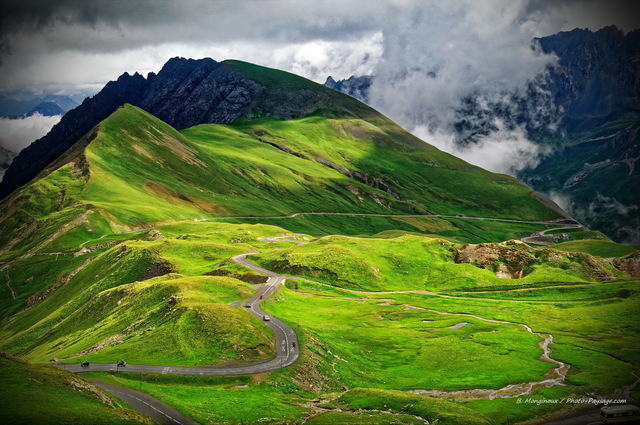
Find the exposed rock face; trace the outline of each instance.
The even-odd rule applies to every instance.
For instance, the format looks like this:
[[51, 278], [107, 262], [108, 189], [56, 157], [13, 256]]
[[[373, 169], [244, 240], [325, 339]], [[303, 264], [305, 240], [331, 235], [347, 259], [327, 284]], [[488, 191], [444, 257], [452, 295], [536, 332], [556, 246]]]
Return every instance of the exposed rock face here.
[[527, 268], [538, 262], [534, 255], [535, 251], [524, 243], [515, 240], [500, 244], [496, 243], [478, 244], [469, 244], [464, 246], [457, 252], [456, 263], [470, 263], [482, 268], [494, 271], [498, 277], [502, 278], [517, 279], [524, 277], [528, 272]]
[[630, 276], [635, 277], [640, 277], [640, 253], [637, 252], [626, 258], [612, 258], [606, 260], [616, 268]]
[[325, 82], [324, 85], [335, 90], [345, 93], [355, 98], [364, 102], [368, 102], [369, 91], [373, 78], [372, 76], [352, 76], [345, 80], [335, 81], [330, 75]]
[[567, 117], [594, 116], [603, 116], [625, 109], [640, 109], [640, 68], [637, 61], [640, 56], [640, 31], [636, 30], [625, 35], [623, 31], [612, 25], [595, 32], [583, 29], [577, 29], [538, 39], [543, 51], [547, 53], [554, 53], [561, 59], [550, 76], [556, 102], [565, 110]]
[[138, 106], [179, 130], [200, 124], [211, 123], [227, 124], [243, 116], [250, 118], [264, 116], [286, 119], [302, 117], [320, 108], [345, 110], [349, 106], [344, 100], [345, 96], [310, 82], [297, 85], [297, 76], [291, 76], [292, 85], [259, 83], [259, 77], [249, 76], [237, 62], [218, 62], [208, 58], [199, 60], [174, 58], [166, 63], [158, 74], [150, 73], [146, 79], [138, 74], [130, 75], [126, 73], [106, 85], [101, 92], [91, 98], [87, 98], [80, 106], [68, 112], [49, 133], [26, 148], [14, 160], [0, 184], [0, 199], [4, 197], [33, 178], [100, 122], [105, 119], [119, 107], [126, 103]]
[[458, 250], [455, 261], [459, 263], [470, 263], [484, 269], [493, 270], [498, 278], [519, 279], [532, 272], [536, 264], [545, 264], [559, 269], [568, 270], [595, 281], [605, 281], [617, 278], [614, 267], [630, 276], [640, 272], [640, 255], [624, 259], [615, 258], [606, 260], [583, 253], [564, 252], [551, 249], [534, 249], [519, 241], [512, 240], [504, 243], [469, 244]]

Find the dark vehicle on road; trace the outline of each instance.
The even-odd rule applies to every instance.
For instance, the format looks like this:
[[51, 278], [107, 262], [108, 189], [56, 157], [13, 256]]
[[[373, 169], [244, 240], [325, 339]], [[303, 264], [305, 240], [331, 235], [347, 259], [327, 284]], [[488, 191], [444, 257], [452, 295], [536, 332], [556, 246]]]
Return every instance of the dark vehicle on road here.
[[633, 405], [618, 405], [616, 406], [605, 406], [600, 409], [600, 421], [605, 424], [626, 423], [640, 423], [640, 408]]
[[80, 366], [83, 367], [89, 367], [90, 363], [89, 362], [85, 360], [85, 361], [82, 362]]
[[119, 362], [118, 360], [117, 366], [121, 367], [125, 367], [126, 366], [126, 362], [124, 360], [120, 360]]
[[245, 304], [246, 309], [247, 308], [251, 308], [252, 307], [252, 303], [248, 302]]

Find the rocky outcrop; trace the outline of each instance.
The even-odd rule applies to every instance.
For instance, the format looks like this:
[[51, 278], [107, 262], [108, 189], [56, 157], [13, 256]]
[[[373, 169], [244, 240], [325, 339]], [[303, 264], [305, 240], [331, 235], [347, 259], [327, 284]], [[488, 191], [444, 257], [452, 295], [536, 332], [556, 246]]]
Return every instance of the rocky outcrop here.
[[613, 266], [631, 277], [640, 270], [640, 256], [623, 259], [618, 258], [605, 260], [585, 253], [565, 252], [552, 249], [534, 249], [520, 241], [513, 240], [502, 243], [470, 244], [464, 246], [458, 250], [455, 259], [456, 263], [471, 263], [478, 267], [493, 271], [499, 278], [521, 279], [534, 270], [534, 266], [542, 264], [556, 268], [571, 271], [587, 279], [595, 281], [608, 281], [616, 278], [617, 273]]
[[612, 265], [617, 269], [632, 277], [640, 277], [640, 252], [637, 251], [629, 256], [624, 258], [611, 258], [605, 260]]
[[455, 261], [457, 263], [470, 263], [482, 268], [491, 270], [495, 272], [497, 277], [503, 278], [518, 279], [523, 277], [530, 271], [530, 267], [538, 262], [534, 254], [534, 249], [519, 241], [512, 240], [504, 243], [470, 244], [464, 246], [458, 250]]
[[325, 81], [324, 85], [335, 90], [342, 92], [364, 102], [367, 102], [369, 97], [369, 91], [373, 80], [373, 76], [351, 76], [350, 78], [336, 81], [330, 76]]

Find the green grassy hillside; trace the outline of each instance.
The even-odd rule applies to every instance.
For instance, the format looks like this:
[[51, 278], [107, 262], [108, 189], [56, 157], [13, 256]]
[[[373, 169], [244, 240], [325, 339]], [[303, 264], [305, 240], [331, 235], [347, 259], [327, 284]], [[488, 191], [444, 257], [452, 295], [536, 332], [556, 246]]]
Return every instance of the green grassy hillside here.
[[[552, 227], [561, 213], [542, 203], [532, 191], [513, 178], [481, 170], [420, 141], [383, 116], [352, 99], [326, 92], [330, 102], [300, 119], [280, 120], [269, 117], [267, 108], [229, 125], [200, 125], [179, 131], [137, 107], [124, 105], [85, 136], [36, 179], [0, 203], [0, 349], [34, 363], [94, 361], [171, 365], [211, 365], [230, 361], [261, 360], [274, 356], [274, 334], [245, 310], [228, 304], [251, 297], [264, 278], [231, 261], [229, 257], [246, 252], [267, 268], [310, 280], [292, 279], [263, 305], [267, 311], [295, 326], [300, 338], [301, 361], [294, 366], [255, 377], [220, 378], [99, 374], [100, 378], [131, 386], [138, 385], [203, 423], [329, 423], [388, 423], [507, 424], [502, 412], [524, 420], [540, 414], [520, 407], [512, 396], [491, 406], [481, 399], [466, 403], [430, 399], [400, 391], [417, 390], [441, 391], [488, 390], [544, 379], [556, 366], [541, 358], [544, 333], [553, 334], [553, 357], [572, 365], [563, 385], [534, 391], [531, 397], [606, 395], [634, 380], [631, 371], [638, 368], [638, 308], [637, 256], [606, 241], [577, 241], [558, 246], [565, 250], [535, 249], [510, 240]], [[233, 60], [224, 64], [270, 88], [260, 106], [283, 102], [284, 89], [328, 90], [298, 77]], [[305, 245], [265, 237], [289, 235], [294, 230]], [[605, 259], [569, 250], [626, 258]], [[30, 389], [25, 384], [18, 391], [23, 398]]]
[[[201, 125], [179, 132], [135, 106], [125, 105], [103, 122], [33, 182], [0, 204], [0, 258], [10, 259], [26, 253], [73, 251], [86, 242], [109, 234], [160, 223], [220, 216], [281, 216], [296, 212], [343, 212], [397, 214], [416, 214], [429, 213], [538, 220], [556, 219], [559, 215], [537, 200], [530, 190], [511, 177], [489, 173], [423, 143], [380, 115], [373, 115], [370, 122], [360, 119], [339, 119], [318, 115], [287, 121], [266, 118], [240, 122], [230, 125]], [[397, 222], [398, 226], [421, 231], [420, 227]], [[359, 228], [364, 233], [370, 233], [365, 224]]]
[[0, 396], [4, 402], [0, 414], [0, 422], [4, 424], [76, 424], [80, 423], [101, 425], [134, 424], [155, 424], [156, 422], [137, 412], [125, 407], [114, 398], [88, 382], [68, 372], [53, 367], [30, 365], [0, 353], [0, 377], [2, 381]]
[[[473, 245], [461, 246], [442, 240], [408, 235], [392, 239], [366, 239], [337, 236], [325, 237], [309, 244], [263, 254], [256, 257], [259, 262], [267, 268], [286, 274], [300, 276], [349, 289], [372, 291], [402, 290], [453, 291], [474, 291], [488, 288], [531, 287], [614, 279], [625, 275], [621, 272], [602, 260], [585, 254], [572, 254], [549, 250], [534, 250], [521, 243]], [[506, 280], [505, 275], [521, 278]]]
[[[5, 267], [3, 312], [12, 319], [3, 321], [0, 331], [3, 350], [31, 361], [46, 362], [52, 359], [87, 359], [95, 361], [113, 361], [125, 357], [131, 362], [169, 363], [179, 365], [213, 364], [228, 358], [246, 359], [263, 358], [273, 352], [273, 335], [247, 312], [226, 305], [254, 294], [250, 284], [229, 277], [205, 275], [230, 256], [255, 249], [245, 241], [257, 243], [257, 237], [273, 234], [275, 229], [264, 226], [241, 226], [192, 222], [159, 229], [155, 235], [166, 236], [155, 240], [132, 240], [79, 257], [70, 255], [35, 257], [20, 260]], [[195, 228], [199, 227], [199, 234], [184, 233]], [[14, 291], [15, 299], [8, 293], [9, 286]], [[38, 271], [48, 269], [42, 276]]]

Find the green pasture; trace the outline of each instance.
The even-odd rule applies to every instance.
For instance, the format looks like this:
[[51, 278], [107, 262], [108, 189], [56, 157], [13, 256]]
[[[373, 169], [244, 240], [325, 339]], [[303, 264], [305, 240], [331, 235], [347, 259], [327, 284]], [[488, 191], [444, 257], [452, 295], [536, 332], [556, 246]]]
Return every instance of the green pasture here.
[[[538, 359], [542, 352], [537, 345], [541, 337], [528, 333], [522, 326], [491, 323], [460, 316], [445, 316], [419, 309], [407, 308], [404, 304], [379, 300], [347, 299], [306, 295], [284, 289], [275, 300], [268, 300], [263, 304], [271, 314], [301, 326], [329, 346], [334, 358], [330, 359], [334, 374], [347, 386], [373, 386], [390, 389], [438, 389], [453, 390], [469, 388], [499, 388], [512, 383], [537, 380], [553, 366]], [[459, 329], [449, 328], [461, 322], [470, 323]]]
[[[620, 272], [602, 261], [584, 254], [562, 254], [549, 251], [537, 251], [522, 245], [513, 247], [512, 251], [518, 253], [515, 260], [499, 258], [487, 267], [483, 268], [467, 263], [455, 263], [461, 246], [444, 240], [412, 235], [408, 235], [392, 239], [358, 238], [333, 235], [323, 238], [308, 244], [262, 254], [252, 257], [266, 268], [350, 289], [370, 291], [397, 290], [466, 291], [501, 288], [505, 289], [590, 282], [596, 276], [612, 278], [622, 276]], [[523, 269], [529, 273], [521, 279], [507, 279], [497, 277], [493, 269], [502, 263]]]
[[129, 408], [125, 404], [70, 373], [54, 367], [31, 365], [0, 354], [0, 377], [2, 381], [0, 388], [0, 397], [4, 400], [2, 409], [0, 409], [0, 422], [4, 424], [30, 424], [34, 425], [91, 423], [96, 425], [155, 424], [151, 419]]
[[202, 424], [253, 424], [263, 422], [279, 424], [295, 423], [307, 415], [310, 410], [299, 405], [308, 400], [308, 394], [296, 387], [277, 378], [269, 377], [257, 379], [248, 376], [232, 377], [214, 377], [159, 375], [119, 372], [115, 375], [93, 372], [85, 375], [107, 382], [143, 391], [161, 400]]

